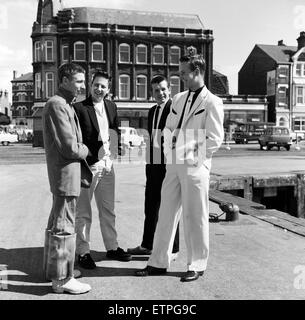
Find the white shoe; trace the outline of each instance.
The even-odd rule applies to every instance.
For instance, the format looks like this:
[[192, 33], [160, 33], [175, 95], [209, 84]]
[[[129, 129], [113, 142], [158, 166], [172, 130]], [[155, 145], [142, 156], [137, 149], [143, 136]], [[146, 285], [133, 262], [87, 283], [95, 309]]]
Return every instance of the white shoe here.
[[91, 290], [91, 286], [87, 284], [82, 283], [72, 277], [73, 278], [67, 278], [63, 280], [53, 280], [52, 283], [52, 288], [55, 293], [63, 293], [65, 292], [73, 294], [82, 294], [87, 292]]
[[171, 261], [174, 261], [178, 258], [179, 254], [177, 251], [176, 253], [172, 253], [171, 256]]

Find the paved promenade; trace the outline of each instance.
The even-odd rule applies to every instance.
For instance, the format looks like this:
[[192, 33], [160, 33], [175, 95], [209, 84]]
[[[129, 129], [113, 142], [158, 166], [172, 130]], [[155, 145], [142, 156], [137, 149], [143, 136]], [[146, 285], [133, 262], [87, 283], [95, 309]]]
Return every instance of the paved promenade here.
[[[146, 300], [155, 299], [171, 300], [176, 299], [190, 300], [197, 299], [305, 299], [305, 289], [298, 289], [300, 285], [296, 278], [297, 268], [305, 268], [305, 242], [303, 237], [290, 233], [250, 216], [241, 216], [239, 221], [234, 223], [220, 222], [210, 224], [210, 239], [211, 249], [208, 269], [203, 277], [193, 283], [180, 283], [179, 278], [186, 269], [186, 256], [182, 225], [181, 226], [181, 251], [177, 260], [173, 263], [167, 275], [144, 278], [133, 277], [134, 270], [146, 266], [146, 257], [137, 257], [129, 262], [120, 262], [107, 260], [99, 228], [96, 206], [93, 205], [92, 254], [97, 263], [98, 268], [91, 271], [83, 270], [83, 281], [89, 283], [93, 288], [91, 292], [82, 296], [62, 295], [53, 294], [49, 283], [45, 283], [41, 274], [44, 231], [51, 205], [51, 196], [49, 189], [45, 163], [40, 163], [0, 165], [0, 266], [7, 265], [7, 279], [4, 271], [0, 272], [3, 279], [0, 289], [0, 299], [97, 299], [101, 300], [112, 299], [142, 299]], [[144, 165], [140, 163], [126, 164], [116, 164], [116, 197], [117, 227], [120, 245], [124, 249], [140, 244], [143, 226], [144, 188], [145, 184]], [[252, 158], [214, 157], [213, 174], [235, 174], [247, 169], [249, 174], [256, 170], [277, 171], [286, 163], [285, 170], [305, 170], [304, 159], [296, 152], [290, 154], [289, 169], [286, 160], [280, 165], [275, 165], [271, 156], [268, 170], [266, 159], [262, 158], [260, 163]], [[210, 212], [219, 212], [218, 206], [210, 202]], [[242, 166], [245, 159], [248, 166]]]

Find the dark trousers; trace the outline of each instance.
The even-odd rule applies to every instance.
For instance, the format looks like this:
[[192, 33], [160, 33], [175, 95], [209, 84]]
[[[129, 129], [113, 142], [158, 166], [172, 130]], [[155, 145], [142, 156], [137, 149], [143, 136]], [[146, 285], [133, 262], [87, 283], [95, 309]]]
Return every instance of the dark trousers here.
[[[145, 216], [143, 238], [141, 245], [143, 247], [152, 250], [154, 235], [157, 223], [161, 199], [161, 191], [162, 183], [164, 179], [166, 171], [166, 166], [162, 164], [146, 164], [146, 180], [145, 199], [144, 210]], [[179, 251], [179, 224], [178, 224], [174, 241], [173, 248], [172, 252], [175, 253]]]

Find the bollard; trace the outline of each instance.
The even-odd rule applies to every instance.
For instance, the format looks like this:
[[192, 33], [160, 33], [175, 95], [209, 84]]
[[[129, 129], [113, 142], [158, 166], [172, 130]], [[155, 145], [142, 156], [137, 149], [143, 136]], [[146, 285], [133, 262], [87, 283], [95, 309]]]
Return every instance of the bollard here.
[[235, 204], [231, 203], [227, 202], [229, 203], [221, 203], [219, 206], [220, 209], [225, 213], [226, 213], [226, 221], [235, 221], [239, 219], [239, 207]]

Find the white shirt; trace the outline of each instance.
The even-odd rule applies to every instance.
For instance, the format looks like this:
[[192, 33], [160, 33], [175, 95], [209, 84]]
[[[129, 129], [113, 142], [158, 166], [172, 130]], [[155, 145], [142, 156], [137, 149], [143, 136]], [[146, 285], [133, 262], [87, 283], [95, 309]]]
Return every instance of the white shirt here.
[[102, 101], [98, 103], [94, 103], [94, 106], [98, 123], [99, 128], [99, 132], [98, 141], [103, 141], [103, 143], [108, 142], [109, 140], [109, 124], [105, 108], [104, 101]]

